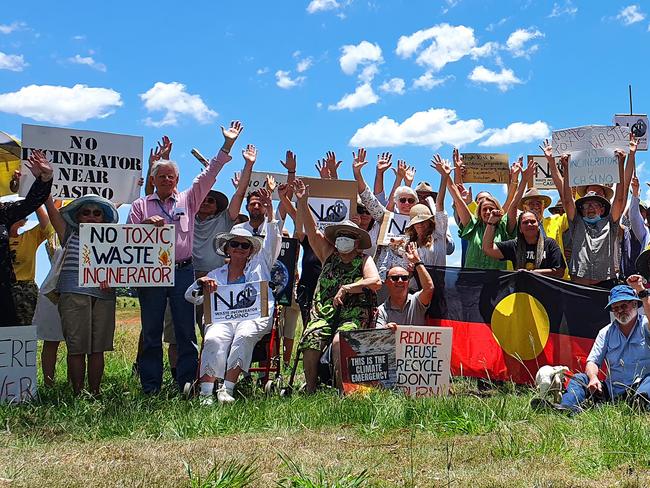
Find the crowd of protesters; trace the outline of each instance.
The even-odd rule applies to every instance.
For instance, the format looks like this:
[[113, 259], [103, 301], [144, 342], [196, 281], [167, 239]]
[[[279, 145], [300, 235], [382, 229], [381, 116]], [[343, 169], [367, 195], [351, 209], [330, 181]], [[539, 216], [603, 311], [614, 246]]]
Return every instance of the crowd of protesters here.
[[[144, 394], [157, 394], [163, 386], [163, 340], [170, 343], [169, 354], [173, 376], [181, 392], [192, 384], [204, 403], [235, 401], [234, 387], [242, 375], [247, 375], [256, 343], [271, 330], [276, 316], [283, 325], [285, 366], [290, 362], [296, 325], [301, 317], [304, 331], [298, 346], [303, 358], [307, 393], [315, 392], [324, 355], [333, 366], [334, 376], [339, 375], [338, 332], [370, 327], [394, 329], [398, 324], [424, 325], [424, 314], [436, 290], [425, 266], [445, 266], [455, 247], [444, 197], [448, 191], [462, 244], [462, 267], [482, 269], [520, 270], [612, 290], [628, 278], [637, 292], [641, 290], [635, 262], [650, 241], [647, 208], [639, 198], [639, 182], [635, 172], [636, 139], [631, 135], [629, 147], [616, 150], [620, 182], [612, 188], [601, 185], [570, 188], [568, 176], [569, 155], [559, 157], [559, 168], [548, 140], [541, 144], [560, 198], [553, 207], [551, 198], [532, 187], [537, 164], [524, 165], [522, 157], [511, 166], [505, 202], [484, 190], [474, 197], [464, 178], [466, 171], [460, 152], [454, 148], [450, 162], [435, 154], [429, 168], [418, 167], [419, 173], [439, 174], [438, 192], [427, 180], [415, 184], [416, 168], [399, 159], [389, 195], [384, 192], [384, 176], [393, 165], [391, 153], [378, 154], [372, 190], [366, 183], [362, 170], [368, 163], [363, 147], [354, 153], [351, 167], [358, 192], [354, 217], [320, 228], [308, 206], [309, 188], [297, 175], [297, 156], [288, 150], [283, 162], [288, 182], [279, 185], [269, 176], [263, 189], [248, 191], [258, 153], [254, 145], [243, 148], [243, 166], [232, 179], [235, 190], [231, 198], [212, 188], [232, 159], [231, 152], [244, 127], [238, 120], [223, 130], [223, 145], [186, 190], [179, 190], [179, 168], [171, 159], [172, 143], [166, 136], [150, 154], [143, 196], [132, 203], [126, 223], [175, 226], [175, 286], [138, 288], [142, 327], [135, 366]], [[33, 151], [26, 166], [36, 179], [24, 200], [0, 203], [0, 298], [4, 307], [0, 325], [35, 324], [44, 343], [41, 360], [46, 385], [53, 384], [58, 343], [64, 339], [67, 349], [68, 377], [76, 394], [85, 389], [94, 394], [100, 393], [105, 353], [114, 347], [116, 292], [103, 282], [97, 289], [78, 286], [79, 224], [118, 223], [117, 206], [100, 196], [86, 195], [62, 207], [49, 196], [53, 171], [44, 152]], [[269, 281], [287, 226], [293, 227], [303, 253], [292, 306], [283, 306], [280, 314], [273, 313], [277, 305], [272, 292], [268, 293], [269, 316], [252, 320], [213, 323], [201, 313], [204, 296], [225, 285]], [[44, 241], [58, 241], [59, 250], [50, 253], [52, 268], [40, 293], [34, 281], [36, 249]], [[387, 245], [378, 242], [383, 220], [392, 213], [409, 217], [404, 236]], [[337, 179], [341, 161], [331, 151], [316, 165], [321, 179]], [[612, 308], [622, 296], [639, 303], [644, 296], [628, 288], [613, 297]], [[40, 225], [29, 231], [19, 233], [28, 215], [35, 211]], [[578, 405], [586, 390], [575, 382], [572, 390]], [[603, 338], [599, 337], [593, 363], [603, 359]], [[595, 390], [592, 367], [581, 380]], [[650, 362], [650, 349], [644, 345], [642, 362]], [[38, 311], [55, 303], [57, 314]], [[271, 196], [275, 190], [280, 198], [275, 210]], [[199, 356], [197, 329], [203, 342]]]

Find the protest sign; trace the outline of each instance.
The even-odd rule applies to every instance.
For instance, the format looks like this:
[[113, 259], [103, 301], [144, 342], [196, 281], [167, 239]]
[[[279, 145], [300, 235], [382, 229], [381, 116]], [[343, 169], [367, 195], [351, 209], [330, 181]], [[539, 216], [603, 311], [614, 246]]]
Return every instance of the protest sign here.
[[22, 326], [18, 327], [0, 327], [0, 403], [18, 403], [29, 400], [34, 399], [37, 391], [36, 370], [37, 342], [35, 326]]
[[139, 287], [162, 287], [174, 285], [175, 271], [175, 229], [173, 225], [156, 226], [144, 224], [79, 224], [79, 287], [97, 287], [102, 282], [107, 281], [109, 286], [114, 287], [134, 286]]
[[[549, 166], [548, 161], [544, 155], [527, 155], [527, 165], [530, 166], [534, 161], [538, 164], [533, 178], [532, 187], [542, 190], [552, 190], [557, 188], [551, 176], [551, 172]], [[555, 156], [555, 162], [561, 175], [562, 173], [559, 162], [560, 158]]]
[[614, 117], [613, 122], [615, 126], [623, 126], [628, 127], [638, 141], [637, 149], [640, 151], [648, 151], [648, 116], [644, 114], [631, 115], [629, 114], [616, 114]]
[[379, 231], [377, 243], [379, 245], [391, 245], [391, 240], [402, 239], [408, 240], [406, 233], [406, 226], [410, 220], [410, 216], [386, 211]]
[[[251, 174], [251, 178], [247, 190], [247, 194], [263, 188], [267, 188], [266, 181], [267, 175], [273, 176], [277, 184], [278, 185], [287, 183], [288, 174], [284, 173], [264, 172], [253, 171]], [[272, 200], [279, 200], [278, 192], [276, 187], [272, 194]]]
[[25, 197], [34, 180], [25, 163], [33, 150], [40, 149], [44, 151], [54, 170], [52, 192], [52, 197], [56, 199], [74, 199], [87, 194], [97, 194], [117, 204], [130, 203], [139, 197], [140, 189], [138, 182], [142, 172], [143, 138], [139, 137], [92, 131], [87, 131], [23, 124], [22, 129], [22, 177], [20, 181], [20, 195]]
[[466, 171], [463, 181], [467, 183], [500, 183], [507, 184], [509, 180], [509, 159], [507, 154], [485, 153], [463, 153], [462, 156]]
[[8, 134], [0, 131], [0, 196], [15, 194], [16, 190], [10, 184], [15, 171], [20, 169], [21, 161], [21, 149], [19, 141]]
[[344, 393], [350, 393], [365, 387], [381, 387], [401, 391], [410, 396], [434, 396], [447, 394], [449, 390], [452, 335], [452, 329], [446, 327], [398, 326], [395, 332], [388, 329], [374, 329], [345, 332], [340, 333], [341, 353], [341, 367]]
[[283, 237], [280, 253], [271, 271], [271, 280], [270, 285], [277, 303], [281, 305], [291, 306], [293, 299], [293, 292], [295, 284], [295, 277], [299, 246], [298, 240], [294, 238]]
[[559, 156], [566, 153], [570, 155], [568, 173], [569, 183], [571, 187], [595, 184], [611, 184], [619, 182], [618, 162], [614, 153], [615, 149], [628, 150], [630, 128], [622, 126], [585, 126], [560, 130], [552, 132], [552, 144], [555, 155]]
[[265, 281], [227, 285], [218, 285], [216, 292], [208, 295], [204, 301], [204, 313], [206, 317], [210, 317], [210, 323], [229, 322], [239, 322], [245, 320], [253, 320], [263, 317], [268, 317], [268, 293], [269, 283]]
[[[308, 205], [316, 222], [317, 227], [322, 230], [328, 226], [356, 216], [357, 188], [357, 184], [355, 181], [343, 180], [326, 180], [314, 178], [302, 178], [303, 182], [309, 187]], [[299, 215], [295, 228], [299, 231], [303, 229], [303, 223]]]

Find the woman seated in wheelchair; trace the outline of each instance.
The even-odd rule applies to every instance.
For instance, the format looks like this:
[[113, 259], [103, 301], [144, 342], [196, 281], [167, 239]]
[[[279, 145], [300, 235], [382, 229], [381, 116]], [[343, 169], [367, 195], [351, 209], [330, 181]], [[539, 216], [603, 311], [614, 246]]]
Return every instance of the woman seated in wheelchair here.
[[295, 195], [298, 200], [298, 220], [302, 221], [310, 244], [315, 254], [323, 264], [314, 297], [309, 321], [306, 325], [299, 347], [302, 351], [307, 393], [315, 392], [318, 379], [318, 367], [321, 356], [330, 344], [335, 375], [340, 387], [338, 332], [354, 330], [370, 326], [373, 316], [374, 294], [382, 285], [375, 263], [372, 258], [362, 253], [363, 249], [371, 248], [371, 240], [368, 233], [349, 220], [326, 227], [324, 234], [317, 229], [313, 216], [307, 205], [308, 192], [303, 182], [297, 179], [293, 185]]
[[[272, 293], [268, 289], [268, 317], [230, 322], [206, 323], [205, 333], [200, 365], [200, 389], [199, 393], [202, 405], [212, 405], [214, 384], [217, 378], [224, 380], [222, 387], [217, 390], [217, 398], [220, 403], [229, 403], [234, 401], [233, 390], [241, 372], [248, 372], [255, 344], [272, 329], [275, 302]], [[280, 252], [282, 236], [278, 221], [274, 220], [271, 202], [269, 196], [264, 237], [255, 236], [248, 230], [238, 225], [229, 232], [217, 235], [214, 241], [215, 251], [226, 254], [230, 258], [227, 264], [210, 272], [204, 277], [200, 278], [189, 287], [185, 294], [187, 300], [197, 305], [203, 303], [203, 295], [215, 292], [219, 286], [264, 281], [270, 281], [272, 267]]]

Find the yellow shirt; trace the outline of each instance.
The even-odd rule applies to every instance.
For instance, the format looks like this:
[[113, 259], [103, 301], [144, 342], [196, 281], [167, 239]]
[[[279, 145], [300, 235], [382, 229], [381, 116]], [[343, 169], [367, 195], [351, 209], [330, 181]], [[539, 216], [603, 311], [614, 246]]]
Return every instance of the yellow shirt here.
[[41, 243], [50, 237], [54, 232], [53, 227], [49, 223], [44, 231], [39, 224], [33, 228], [15, 237], [10, 237], [9, 241], [15, 275], [18, 281], [33, 281], [35, 277], [36, 252]]
[[[566, 213], [562, 215], [555, 215], [543, 218], [543, 226], [546, 237], [554, 239], [562, 251], [562, 255], [564, 258], [564, 247], [563, 236], [564, 232], [568, 230], [569, 225]], [[566, 266], [563, 279], [568, 280], [570, 279], [568, 270], [568, 266]]]

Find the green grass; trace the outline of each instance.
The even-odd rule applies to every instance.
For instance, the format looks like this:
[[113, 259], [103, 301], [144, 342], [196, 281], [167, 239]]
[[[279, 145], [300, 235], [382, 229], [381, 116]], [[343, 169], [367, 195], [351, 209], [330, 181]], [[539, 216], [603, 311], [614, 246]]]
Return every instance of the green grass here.
[[313, 396], [269, 397], [258, 389], [229, 406], [201, 407], [197, 400], [186, 400], [178, 395], [169, 377], [160, 396], [142, 396], [138, 382], [130, 373], [138, 330], [138, 309], [118, 310], [119, 327], [116, 336], [116, 351], [108, 354], [103, 393], [99, 400], [86, 396], [74, 398], [65, 382], [65, 359], [60, 357], [57, 386], [50, 389], [41, 388], [39, 401], [19, 406], [0, 406], [0, 478], [14, 480], [12, 486], [133, 485], [344, 487], [379, 486], [605, 486], [617, 483], [622, 486], [641, 486], [650, 482], [650, 418], [633, 412], [626, 404], [606, 405], [572, 418], [550, 412], [534, 412], [528, 407], [533, 391], [507, 385], [481, 396], [472, 380], [460, 379], [454, 383], [455, 395], [444, 398], [412, 399], [384, 391], [342, 398], [329, 389]]

